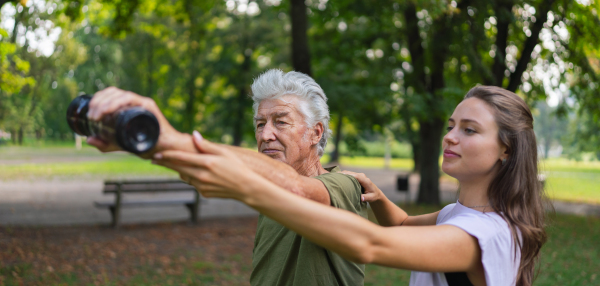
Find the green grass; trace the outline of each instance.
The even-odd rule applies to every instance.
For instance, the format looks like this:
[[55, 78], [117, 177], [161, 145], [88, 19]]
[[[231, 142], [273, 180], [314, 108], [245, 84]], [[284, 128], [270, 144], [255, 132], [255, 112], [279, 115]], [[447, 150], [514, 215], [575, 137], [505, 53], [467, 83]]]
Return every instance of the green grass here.
[[[539, 276], [533, 285], [546, 286], [562, 285], [566, 286], [593, 285], [600, 285], [600, 248], [598, 242], [600, 238], [600, 218], [558, 214], [549, 220], [549, 224], [547, 228], [548, 240], [541, 250], [541, 257], [537, 267], [540, 269]], [[134, 275], [126, 277], [114, 277], [103, 281], [102, 285], [247, 285], [251, 266], [241, 262], [241, 254], [228, 255], [222, 263], [193, 260], [170, 267], [178, 271], [174, 273], [158, 269], [156, 265], [138, 265]], [[90, 280], [88, 276], [99, 274], [80, 269], [69, 273], [50, 273], [36, 274], [32, 272], [31, 265], [23, 264], [15, 264], [9, 267], [0, 268], [0, 285], [22, 285], [24, 276], [30, 284], [41, 285], [87, 285], [81, 280]], [[408, 285], [411, 271], [390, 268], [374, 265], [367, 265], [365, 275], [365, 286], [394, 285]], [[436, 211], [440, 208], [433, 206], [423, 206], [409, 205], [402, 207], [410, 214], [415, 215]], [[171, 254], [174, 262], [177, 255]]]
[[70, 178], [91, 176], [95, 177], [110, 178], [123, 178], [129, 176], [178, 176], [175, 172], [160, 166], [153, 165], [149, 162], [133, 156], [118, 158], [106, 161], [95, 161], [64, 163], [44, 163], [9, 165], [0, 165], [0, 180], [28, 179], [37, 178], [49, 178], [53, 177]]
[[[344, 166], [370, 167], [371, 168], [382, 168], [385, 166], [385, 162], [384, 158], [372, 157], [342, 157], [339, 162]], [[412, 159], [404, 159], [392, 158], [390, 161], [390, 168], [395, 169], [412, 170], [414, 165]]]

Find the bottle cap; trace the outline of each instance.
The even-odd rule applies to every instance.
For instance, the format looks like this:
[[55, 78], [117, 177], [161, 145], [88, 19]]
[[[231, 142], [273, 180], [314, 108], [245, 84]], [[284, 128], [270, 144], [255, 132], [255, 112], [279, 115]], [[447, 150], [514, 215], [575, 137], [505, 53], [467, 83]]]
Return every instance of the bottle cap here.
[[160, 127], [157, 119], [152, 113], [140, 107], [134, 107], [126, 110], [118, 116], [115, 128], [116, 132], [116, 140], [120, 147], [127, 151], [137, 154], [143, 153], [149, 151], [156, 145], [160, 132]]

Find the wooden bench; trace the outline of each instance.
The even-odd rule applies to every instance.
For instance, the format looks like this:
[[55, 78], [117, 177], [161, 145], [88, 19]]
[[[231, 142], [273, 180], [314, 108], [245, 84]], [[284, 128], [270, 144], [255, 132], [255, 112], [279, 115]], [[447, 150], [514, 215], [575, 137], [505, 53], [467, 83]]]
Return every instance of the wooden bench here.
[[[199, 194], [194, 187], [180, 180], [162, 180], [158, 181], [146, 180], [129, 180], [125, 181], [105, 181], [103, 194], [115, 194], [115, 202], [95, 202], [95, 206], [101, 208], [108, 208], [111, 214], [112, 220], [112, 226], [116, 228], [120, 225], [121, 208], [126, 207], [157, 206], [180, 205], [185, 205], [190, 213], [190, 218], [192, 223], [197, 223], [199, 214], [201, 198]], [[194, 192], [194, 199], [133, 200], [123, 200], [123, 194], [157, 193], [158, 192]]]

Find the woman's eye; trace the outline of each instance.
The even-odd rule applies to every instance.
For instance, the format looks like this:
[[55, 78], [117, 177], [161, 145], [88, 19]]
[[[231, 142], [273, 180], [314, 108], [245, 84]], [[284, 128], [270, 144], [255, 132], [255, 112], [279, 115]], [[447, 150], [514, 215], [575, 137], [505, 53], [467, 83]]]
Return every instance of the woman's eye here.
[[476, 131], [472, 129], [468, 128], [466, 128], [465, 131], [467, 134], [471, 134], [476, 133]]
[[447, 132], [450, 132], [453, 128], [453, 126], [449, 126], [446, 128]]

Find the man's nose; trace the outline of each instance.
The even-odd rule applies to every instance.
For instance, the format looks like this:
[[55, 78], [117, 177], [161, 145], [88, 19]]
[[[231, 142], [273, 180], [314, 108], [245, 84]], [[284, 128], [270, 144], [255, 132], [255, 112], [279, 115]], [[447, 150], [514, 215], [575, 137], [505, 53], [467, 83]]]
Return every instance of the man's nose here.
[[276, 131], [273, 125], [274, 124], [267, 123], [263, 128], [261, 133], [260, 136], [262, 140], [263, 141], [267, 142], [276, 140]]

